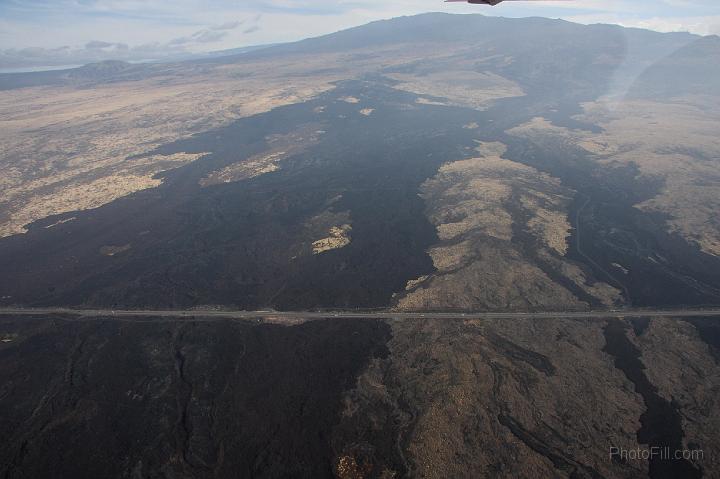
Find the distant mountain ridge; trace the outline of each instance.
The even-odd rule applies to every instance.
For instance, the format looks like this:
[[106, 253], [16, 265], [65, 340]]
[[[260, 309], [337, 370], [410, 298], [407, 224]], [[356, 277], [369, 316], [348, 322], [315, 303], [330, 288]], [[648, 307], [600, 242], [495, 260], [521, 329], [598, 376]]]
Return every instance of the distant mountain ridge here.
[[96, 78], [101, 79], [111, 77], [126, 72], [131, 69], [137, 68], [137, 66], [124, 61], [114, 60], [108, 60], [100, 62], [85, 65], [76, 69], [69, 70], [69, 76], [72, 78]]
[[[541, 35], [551, 40], [566, 37], [570, 35], [584, 35], [598, 36], [621, 32], [630, 39], [647, 43], [649, 48], [658, 43], [683, 44], [702, 37], [694, 34], [681, 32], [671, 33], [662, 33], [650, 30], [623, 27], [612, 24], [600, 24], [586, 25], [563, 20], [540, 17], [511, 18], [487, 16], [479, 14], [467, 14], [428, 13], [376, 21], [330, 34], [306, 39], [297, 42], [278, 45], [247, 56], [264, 56], [300, 53], [340, 52], [355, 49], [384, 45], [408, 43], [509, 42], [513, 43]], [[218, 61], [234, 61], [234, 57], [221, 57]]]
[[179, 63], [132, 64], [132, 68], [117, 62], [102, 62], [91, 67], [86, 66], [78, 69], [30, 73], [0, 74], [0, 90], [41, 85], [54, 85], [99, 79], [106, 81], [131, 72], [135, 75], [150, 75], [183, 65], [223, 64], [303, 54], [343, 52], [386, 45], [409, 44], [455, 44], [464, 42], [470, 45], [488, 45], [512, 55], [535, 50], [554, 52], [558, 47], [579, 44], [596, 49], [608, 48], [609, 42], [616, 42], [615, 49], [635, 49], [639, 59], [650, 56], [653, 51], [671, 52], [702, 37], [687, 33], [662, 33], [646, 30], [625, 28], [615, 25], [583, 25], [561, 20], [538, 17], [520, 18], [507, 18], [478, 15], [456, 15], [441, 13], [430, 13], [378, 21], [323, 36], [286, 44], [236, 49], [216, 53], [207, 58], [187, 60]]

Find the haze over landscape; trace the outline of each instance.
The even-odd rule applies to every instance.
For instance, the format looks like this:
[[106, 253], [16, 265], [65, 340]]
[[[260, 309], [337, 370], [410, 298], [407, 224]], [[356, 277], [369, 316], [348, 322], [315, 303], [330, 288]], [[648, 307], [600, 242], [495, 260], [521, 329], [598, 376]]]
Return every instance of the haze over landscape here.
[[[78, 46], [63, 62], [86, 63], [88, 50], [103, 51], [84, 67], [0, 75], [0, 425], [6, 434], [0, 444], [1, 477], [307, 477], [708, 478], [720, 475], [720, 326], [714, 313], [720, 304], [720, 37], [714, 36], [716, 6], [689, 1], [681, 13], [662, 2], [555, 5], [543, 2], [512, 9], [514, 16], [538, 12], [579, 20], [644, 25], [668, 32], [557, 19], [430, 13], [363, 22], [417, 11], [407, 3], [334, 5], [293, 2], [259, 4], [240, 16], [198, 12], [191, 1], [172, 8], [151, 2], [142, 18], [100, 2], [67, 4], [102, 24], [160, 22], [166, 27], [136, 41], [160, 44], [167, 61], [135, 63], [137, 50], [108, 28], [105, 47], [91, 28], [63, 34]], [[22, 27], [22, 9], [39, 11], [34, 29], [60, 14], [45, 2], [7, 3], [1, 36]], [[47, 44], [33, 61], [20, 37], [0, 54], [4, 66], [50, 65]], [[610, 451], [656, 448], [694, 452], [691, 457], [619, 459]], [[309, 32], [326, 34], [292, 43], [301, 33], [277, 31], [302, 17]], [[503, 15], [510, 6], [482, 12]]]

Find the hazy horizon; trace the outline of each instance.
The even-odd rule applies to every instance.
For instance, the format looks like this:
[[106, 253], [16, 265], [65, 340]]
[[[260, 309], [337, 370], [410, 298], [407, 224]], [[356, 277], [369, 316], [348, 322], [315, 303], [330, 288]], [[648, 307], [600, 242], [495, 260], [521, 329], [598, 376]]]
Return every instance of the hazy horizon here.
[[191, 0], [169, 3], [156, 0], [141, 0], [120, 3], [104, 0], [50, 2], [46, 0], [25, 2], [11, 0], [0, 5], [0, 69], [5, 70], [82, 64], [111, 59], [131, 61], [155, 60], [255, 45], [290, 42], [335, 32], [379, 20], [433, 12], [510, 17], [516, 18], [534, 16], [561, 19], [583, 24], [606, 23], [665, 32], [684, 31], [703, 35], [720, 33], [720, 5], [704, 0], [655, 0], [629, 1], [569, 0], [565, 2], [543, 2], [502, 4], [495, 7], [457, 3], [447, 4], [434, 0], [387, 2], [364, 0], [331, 4], [315, 0], [265, 1], [243, 6], [226, 0], [214, 0], [210, 3]]

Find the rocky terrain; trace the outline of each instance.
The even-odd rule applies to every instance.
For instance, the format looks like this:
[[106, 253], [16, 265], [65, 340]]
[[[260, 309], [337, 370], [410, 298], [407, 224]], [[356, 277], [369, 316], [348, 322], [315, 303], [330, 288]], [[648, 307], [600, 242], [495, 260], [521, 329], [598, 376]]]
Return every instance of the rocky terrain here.
[[[125, 323], [112, 318], [91, 318], [81, 321], [61, 317], [22, 318], [0, 317], [0, 412], [4, 438], [0, 446], [1, 477], [282, 477], [397, 478], [401, 477], [612, 478], [714, 477], [719, 474], [717, 414], [720, 380], [717, 319], [575, 320], [322, 320], [288, 326], [269, 323], [168, 321], [150, 318]], [[610, 448], [645, 449], [654, 446], [703, 451], [703, 458], [692, 461], [610, 460]]]
[[[571, 226], [566, 215], [573, 192], [563, 189], [558, 180], [543, 174], [533, 168], [502, 158], [507, 148], [501, 143], [482, 143], [477, 149], [479, 157], [445, 164], [435, 177], [423, 184], [422, 194], [427, 204], [431, 220], [437, 227], [440, 243], [429, 251], [437, 272], [410, 282], [397, 307], [404, 310], [482, 310], [575, 309], [597, 304], [610, 307], [621, 301], [620, 292], [606, 283], [589, 284], [582, 270], [566, 259]], [[528, 242], [525, 249], [520, 242], [521, 238]]]

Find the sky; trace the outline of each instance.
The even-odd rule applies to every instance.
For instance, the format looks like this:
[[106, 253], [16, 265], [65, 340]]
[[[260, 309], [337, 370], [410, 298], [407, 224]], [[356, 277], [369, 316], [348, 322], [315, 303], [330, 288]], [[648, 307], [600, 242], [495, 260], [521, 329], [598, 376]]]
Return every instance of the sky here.
[[661, 31], [688, 31], [703, 35], [720, 33], [720, 0], [583, 0], [512, 2], [494, 7], [459, 3], [444, 3], [440, 0], [73, 0], [0, 0], [0, 70], [29, 69], [46, 66], [77, 65], [108, 59], [135, 61], [155, 60], [188, 54], [214, 51], [245, 46], [292, 41], [328, 33], [378, 20], [427, 12], [472, 13], [510, 17], [541, 16], [585, 23], [612, 23]]

